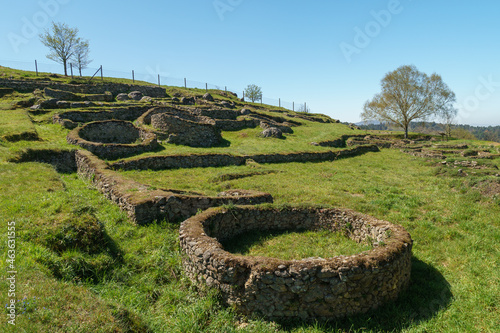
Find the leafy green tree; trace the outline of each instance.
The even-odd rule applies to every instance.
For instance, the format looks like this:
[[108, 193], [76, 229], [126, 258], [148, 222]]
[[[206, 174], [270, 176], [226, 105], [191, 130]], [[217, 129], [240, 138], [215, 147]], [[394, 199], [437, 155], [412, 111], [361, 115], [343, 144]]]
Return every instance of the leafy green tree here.
[[254, 84], [249, 84], [245, 89], [245, 97], [246, 97], [252, 101], [250, 102], [254, 102], [258, 100], [262, 99], [262, 92], [261, 87], [258, 86]]
[[462, 127], [459, 127], [452, 129], [452, 136], [458, 139], [476, 140], [477, 139], [473, 133], [472, 133], [468, 130]]
[[456, 100], [455, 95], [442, 80], [441, 76], [434, 73], [429, 76], [422, 72], [418, 71], [414, 65], [407, 66], [402, 66], [391, 72], [387, 73], [381, 82], [382, 92], [375, 95], [371, 101], [367, 101], [364, 106], [364, 110], [360, 116], [365, 120], [377, 120], [394, 124], [404, 129], [406, 139], [408, 136], [408, 128], [412, 120], [420, 119], [424, 120], [430, 117], [439, 115], [444, 110], [451, 109], [453, 104]]
[[93, 61], [89, 59], [89, 44], [88, 40], [82, 40], [75, 46], [74, 53], [71, 59], [72, 63], [79, 71], [80, 78], [82, 75], [82, 69], [84, 69]]
[[74, 54], [75, 49], [80, 42], [80, 38], [78, 36], [78, 28], [69, 28], [65, 23], [56, 23], [52, 22], [52, 26], [50, 30], [48, 29], [39, 36], [42, 43], [49, 48], [51, 52], [47, 56], [47, 58], [57, 62], [63, 64], [64, 68], [64, 75], [67, 75], [67, 63]]

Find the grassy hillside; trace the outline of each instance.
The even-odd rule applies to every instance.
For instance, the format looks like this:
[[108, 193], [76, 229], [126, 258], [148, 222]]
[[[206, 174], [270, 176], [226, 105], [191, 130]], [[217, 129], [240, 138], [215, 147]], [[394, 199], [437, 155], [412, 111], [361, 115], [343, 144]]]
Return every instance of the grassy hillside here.
[[[212, 195], [228, 189], [251, 189], [271, 193], [277, 205], [320, 205], [350, 208], [406, 227], [414, 240], [411, 285], [397, 301], [370, 313], [329, 323], [275, 322], [242, 317], [223, 305], [215, 291], [194, 286], [183, 274], [178, 243], [178, 222], [161, 221], [145, 226], [135, 226], [119, 208], [74, 173], [58, 173], [51, 165], [33, 162], [15, 164], [9, 160], [26, 148], [75, 149], [64, 141], [68, 130], [51, 123], [51, 116], [60, 110], [35, 115], [13, 104], [30, 96], [14, 93], [0, 98], [0, 133], [36, 133], [37, 141], [0, 136], [0, 218], [2, 223], [0, 298], [8, 305], [8, 246], [7, 239], [8, 225], [16, 225], [15, 254], [17, 315], [15, 328], [7, 323], [8, 308], [4, 310], [0, 331], [25, 332], [351, 332], [496, 332], [500, 326], [500, 208], [499, 145], [477, 141], [449, 141], [449, 145], [468, 144], [468, 151], [489, 151], [490, 159], [475, 159], [456, 152], [443, 154], [444, 159], [415, 156], [393, 148], [331, 162], [271, 164], [252, 163], [242, 166], [151, 171], [117, 171], [123, 176], [154, 187], [191, 191]], [[165, 144], [161, 151], [140, 155], [212, 152], [239, 154], [304, 151], [326, 151], [332, 148], [309, 145], [313, 141], [333, 140], [345, 134], [363, 134], [344, 125], [297, 120], [304, 124], [283, 140], [257, 138], [258, 128], [222, 133], [226, 146], [204, 149]], [[268, 235], [267, 239], [293, 247], [301, 238], [279, 239]], [[32, 78], [32, 73], [11, 71], [22, 79]], [[246, 246], [250, 249], [259, 237], [253, 237]], [[319, 235], [322, 244], [334, 241]], [[262, 108], [263, 113], [280, 114]], [[428, 149], [443, 151], [442, 146]], [[263, 253], [272, 253], [272, 245]]]

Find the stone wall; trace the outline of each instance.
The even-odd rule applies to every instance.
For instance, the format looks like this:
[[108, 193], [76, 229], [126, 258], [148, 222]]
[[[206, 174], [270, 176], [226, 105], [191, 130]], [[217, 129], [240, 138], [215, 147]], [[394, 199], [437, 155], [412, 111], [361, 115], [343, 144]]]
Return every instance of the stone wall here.
[[8, 94], [10, 94], [14, 92], [14, 89], [5, 87], [0, 87], [0, 98]]
[[135, 107], [120, 107], [114, 108], [108, 111], [101, 111], [100, 109], [95, 111], [91, 110], [87, 111], [68, 111], [63, 113], [55, 114], [53, 117], [53, 123], [58, 123], [66, 128], [73, 129], [77, 127], [79, 123], [87, 123], [95, 121], [100, 121], [116, 119], [117, 120], [134, 121], [147, 111], [150, 107], [133, 106]]
[[245, 155], [240, 156], [227, 154], [201, 154], [181, 155], [153, 156], [115, 162], [110, 166], [114, 169], [129, 170], [161, 170], [183, 168], [214, 167], [218, 167], [236, 165], [234, 166], [243, 165], [250, 159], [258, 163], [279, 163], [302, 162], [312, 162], [331, 161], [342, 158], [355, 156], [369, 152], [379, 152], [378, 146], [373, 145], [359, 146], [354, 148], [336, 151], [318, 152], [310, 152], [288, 153]]
[[[214, 208], [192, 217], [182, 223], [180, 230], [180, 246], [185, 255], [183, 262], [186, 273], [194, 282], [218, 288], [225, 302], [242, 314], [263, 316], [272, 320], [285, 320], [294, 318], [328, 320], [367, 312], [397, 298], [400, 292], [408, 286], [410, 280], [412, 239], [402, 227], [348, 210], [303, 208], [277, 209], [270, 207], [239, 207], [230, 209]], [[254, 230], [300, 230], [304, 229], [324, 229], [342, 233], [356, 241], [367, 241], [372, 243], [374, 249], [354, 255], [329, 258], [311, 258], [300, 260], [282, 260], [271, 258], [234, 255], [224, 250], [220, 242]]]
[[113, 100], [113, 96], [110, 92], [106, 92], [102, 94], [88, 94], [86, 95], [78, 94], [62, 90], [53, 89], [46, 87], [44, 90], [44, 95], [48, 97], [55, 98], [60, 100], [69, 101], [95, 101], [110, 102]]
[[212, 197], [196, 195], [186, 195], [166, 190], [151, 189], [147, 186], [125, 178], [110, 169], [108, 165], [88, 151], [78, 150], [76, 154], [76, 164], [79, 175], [91, 181], [95, 187], [109, 199], [119, 205], [121, 209], [127, 212], [132, 221], [138, 224], [146, 224], [158, 220], [166, 219], [172, 222], [182, 220], [194, 215], [200, 210], [231, 203], [249, 205], [272, 202], [273, 198], [270, 194], [254, 191], [234, 190], [223, 193], [216, 197]]
[[292, 117], [302, 119], [313, 122], [326, 123], [340, 123], [340, 121], [336, 120], [324, 115], [318, 116], [295, 113], [296, 114], [286, 114], [290, 117]]
[[351, 138], [362, 138], [366, 135], [343, 135], [338, 139], [325, 141], [319, 142], [319, 145], [325, 147], [335, 147], [339, 148], [347, 146], [346, 141]]
[[278, 123], [276, 124], [283, 123], [288, 123], [290, 127], [291, 126], [300, 126], [303, 124], [302, 123], [286, 118], [279, 116], [273, 116], [269, 114], [265, 114], [253, 112], [249, 114], [254, 118], [259, 119], [262, 121], [272, 123]]
[[268, 129], [272, 128], [276, 128], [280, 130], [283, 133], [293, 134], [294, 132], [292, 128], [291, 129], [291, 124], [286, 122], [284, 123], [270, 122], [264, 121], [260, 121], [260, 127], [265, 130]]
[[179, 107], [171, 107], [166, 106], [162, 107], [156, 107], [148, 109], [144, 114], [137, 119], [137, 120], [139, 124], [143, 124], [150, 125], [151, 123], [151, 117], [157, 114], [166, 113], [177, 115], [189, 113], [189, 111]]
[[103, 143], [113, 143], [130, 144], [136, 142], [141, 136], [141, 130], [129, 122], [117, 121], [107, 121], [103, 122], [92, 122], [83, 127], [78, 131], [81, 138], [88, 141]]
[[91, 122], [68, 133], [67, 138], [68, 143], [80, 146], [105, 159], [114, 159], [143, 153], [148, 151], [152, 151], [158, 148], [158, 143], [154, 134], [141, 128], [136, 128], [132, 123], [123, 121], [113, 120], [105, 121]]
[[159, 113], [161, 114], [156, 114], [151, 117], [151, 124], [154, 128], [166, 133], [169, 134], [168, 143], [184, 145], [195, 147], [210, 147], [215, 146], [222, 141], [220, 130], [211, 124], [197, 122], [181, 118], [177, 116], [166, 113]]
[[199, 116], [203, 116], [216, 119], [235, 120], [236, 120], [240, 113], [236, 111], [228, 109], [200, 109], [202, 108], [193, 110], [193, 113]]
[[166, 92], [165, 88], [154, 86], [150, 86], [134, 85], [118, 83], [102, 83], [82, 84], [76, 85], [56, 82], [31, 80], [18, 80], [0, 79], [0, 87], [8, 87], [21, 92], [32, 92], [36, 89], [43, 89], [47, 87], [53, 89], [68, 91], [73, 93], [90, 94], [104, 94], [107, 90], [115, 96], [121, 93], [128, 93], [134, 91], [139, 91], [146, 96], [159, 98], [166, 97]]
[[191, 109], [193, 110], [177, 107], [156, 107], [149, 110], [138, 119], [139, 124], [151, 124], [151, 117], [155, 115], [164, 113], [187, 120], [200, 123], [214, 125], [221, 130], [226, 131], [236, 131], [248, 128], [254, 128], [259, 125], [260, 121], [256, 119], [248, 117], [241, 119], [237, 119], [238, 112], [230, 110], [204, 109]]
[[215, 126], [220, 129], [224, 131], [237, 131], [249, 128], [253, 128], [257, 127], [260, 123], [260, 120], [248, 118], [243, 118], [245, 119], [231, 120], [227, 120], [215, 119], [214, 122]]

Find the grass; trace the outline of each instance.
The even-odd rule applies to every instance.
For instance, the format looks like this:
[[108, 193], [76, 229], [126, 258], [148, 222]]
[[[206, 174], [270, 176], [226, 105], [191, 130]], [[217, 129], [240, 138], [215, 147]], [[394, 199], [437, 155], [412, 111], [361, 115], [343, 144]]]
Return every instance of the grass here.
[[299, 232], [283, 231], [259, 231], [249, 232], [227, 242], [223, 243], [225, 250], [237, 255], [270, 257], [284, 260], [303, 259], [313, 257], [330, 258], [341, 255], [349, 256], [372, 249], [370, 245], [361, 243], [357, 243], [340, 233], [326, 230], [318, 231], [303, 231]]
[[[33, 320], [21, 317], [18, 328], [29, 330], [32, 324], [43, 330], [63, 331], [58, 325], [63, 319], [76, 332], [82, 327], [98, 332], [109, 332], [120, 327], [145, 327], [153, 332], [204, 332], [221, 331], [234, 332], [241, 324], [243, 332], [266, 332], [287, 330], [293, 332], [359, 331], [488, 331], [493, 332], [498, 323], [497, 309], [499, 290], [498, 253], [500, 207], [490, 199], [467, 191], [453, 190], [454, 178], [433, 176], [433, 168], [420, 160], [394, 150], [384, 150], [349, 159], [320, 163], [299, 163], [263, 166], [268, 170], [276, 169], [284, 172], [236, 179], [227, 182], [235, 187], [270, 190], [278, 203], [319, 203], [355, 209], [405, 226], [415, 240], [412, 286], [398, 301], [374, 313], [327, 325], [298, 323], [287, 325], [251, 320], [240, 320], [231, 310], [223, 307], [212, 292], [195, 288], [183, 277], [178, 249], [176, 224], [160, 223], [140, 228], [129, 224], [125, 215], [114, 205], [74, 175], [59, 175], [52, 168], [36, 163], [12, 164], [3, 162], [0, 169], [2, 185], [0, 215], [3, 220], [15, 220], [20, 231], [19, 264], [26, 273], [43, 275], [37, 279], [21, 276], [22, 281], [31, 281], [31, 288], [20, 287], [20, 298], [40, 297], [39, 306], [52, 309], [50, 313], [33, 309]], [[41, 216], [50, 221], [63, 223], [76, 211], [92, 212], [103, 225], [104, 231], [116, 248], [94, 254], [72, 248], [58, 253], [29, 236]], [[223, 172], [225, 168], [183, 170], [182, 180], [205, 173], [204, 177]], [[93, 320], [81, 321], [81, 316], [71, 317], [71, 311], [83, 311]], [[230, 172], [245, 171], [247, 166], [228, 168]], [[188, 182], [197, 184], [194, 188], [202, 188], [205, 184], [194, 179]], [[93, 272], [93, 278], [82, 274], [82, 267]], [[69, 306], [73, 309], [67, 314], [59, 312]], [[55, 268], [67, 273], [60, 276]], [[157, 179], [163, 178], [163, 172], [157, 174]]]
[[25, 110], [0, 110], [0, 139], [13, 142], [13, 141], [30, 140], [38, 140], [38, 135], [33, 124]]
[[[59, 174], [51, 166], [35, 162], [16, 164], [7, 161], [20, 150], [27, 148], [70, 148], [64, 140], [68, 131], [40, 116], [32, 116], [40, 141], [0, 141], [0, 219], [4, 222], [1, 233], [6, 238], [7, 222], [16, 222], [16, 303], [19, 311], [14, 331], [2, 321], [2, 331], [36, 332], [267, 332], [317, 333], [322, 332], [497, 332], [500, 325], [500, 199], [482, 192], [479, 186], [484, 181], [496, 181], [495, 175], [473, 174], [466, 169], [468, 176], [459, 176], [451, 172], [439, 172], [438, 161], [428, 161], [391, 149], [332, 162], [278, 164], [162, 171], [136, 171], [120, 172], [125, 176], [153, 186], [187, 190], [212, 194], [231, 188], [252, 189], [271, 193], [278, 205], [299, 204], [317, 204], [349, 208], [404, 226], [414, 239], [411, 284], [398, 300], [370, 313], [328, 323], [306, 323], [294, 321], [279, 323], [239, 316], [230, 307], [225, 307], [216, 292], [194, 286], [183, 274], [178, 241], [178, 225], [162, 220], [147, 226], [134, 226], [120, 209], [75, 174]], [[237, 154], [327, 149], [308, 145], [310, 141], [329, 140], [352, 130], [342, 125], [304, 122], [304, 126], [293, 128], [297, 132], [285, 140], [263, 140], [254, 137], [252, 130], [223, 133], [231, 146], [206, 149], [171, 146], [171, 153], [206, 152], [222, 151]], [[337, 249], [328, 249], [334, 235], [315, 232], [313, 237], [306, 237], [307, 233], [258, 236], [250, 240], [243, 250], [257, 248], [262, 241], [278, 244], [283, 247], [275, 250], [269, 245], [263, 254], [273, 256], [285, 251], [308, 250], [303, 256], [327, 256]], [[0, 300], [7, 304], [9, 284], [6, 279], [8, 245], [5, 239], [0, 244], [1, 261]], [[459, 141], [476, 147], [486, 142]], [[484, 164], [500, 166], [498, 158]]]
[[38, 136], [34, 126], [26, 110], [20, 109], [14, 109], [14, 103], [24, 98], [26, 94], [13, 93], [0, 98], [0, 140], [14, 142], [14, 141], [29, 140], [38, 140]]
[[[0, 78], [6, 79], [21, 80], [28, 80], [47, 81], [63, 83], [70, 84], [88, 84], [90, 77], [80, 77], [75, 75], [73, 79], [71, 76], [66, 76], [59, 74], [54, 75], [53, 73], [39, 72], [38, 74], [34, 71], [29, 71], [19, 70], [8, 67], [0, 66]], [[128, 79], [105, 77], [104, 80], [105, 83], [121, 83], [132, 84], [132, 80]], [[154, 84], [142, 81], [136, 80], [134, 84], [139, 85], [146, 85], [150, 86]], [[101, 78], [96, 76], [92, 81], [93, 84], [98, 84], [102, 83]]]
[[318, 142], [337, 139], [342, 135], [351, 134], [361, 134], [365, 132], [355, 130], [351, 130], [348, 126], [340, 124], [322, 123], [313, 123], [300, 120], [304, 125], [303, 126], [293, 127], [294, 134], [286, 134], [286, 139], [282, 140], [270, 138], [262, 138], [258, 136], [262, 130], [260, 127], [253, 129], [247, 129], [239, 131], [223, 131], [222, 136], [225, 142], [218, 147], [204, 148], [198, 148], [164, 143], [161, 151], [154, 153], [151, 152], [125, 159], [126, 160], [132, 160], [140, 157], [179, 154], [227, 153], [235, 155], [267, 154], [276, 153], [313, 152], [330, 151], [336, 149], [329, 147], [324, 147], [311, 145], [311, 142]]

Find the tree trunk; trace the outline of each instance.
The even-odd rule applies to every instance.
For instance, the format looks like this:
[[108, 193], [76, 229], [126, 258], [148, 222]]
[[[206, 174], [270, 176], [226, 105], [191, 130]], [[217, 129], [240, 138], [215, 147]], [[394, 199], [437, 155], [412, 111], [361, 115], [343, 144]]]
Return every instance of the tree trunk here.
[[82, 76], [82, 69], [83, 68], [79, 67], [79, 72], [81, 78]]
[[67, 76], [68, 76], [67, 73], [67, 64], [66, 60], [63, 60], [64, 70], [64, 75]]
[[408, 125], [406, 125], [404, 129], [405, 130], [405, 134], [404, 138], [407, 139], [408, 139]]

